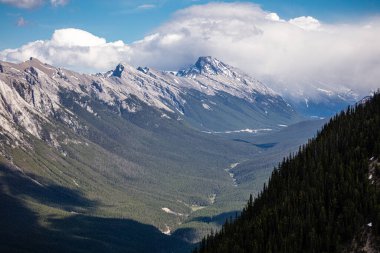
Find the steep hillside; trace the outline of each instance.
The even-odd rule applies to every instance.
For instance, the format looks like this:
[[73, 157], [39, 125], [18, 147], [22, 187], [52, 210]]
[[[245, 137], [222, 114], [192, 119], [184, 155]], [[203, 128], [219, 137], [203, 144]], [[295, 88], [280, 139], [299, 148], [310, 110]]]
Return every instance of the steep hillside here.
[[373, 98], [343, 112], [333, 118], [319, 133], [316, 137], [300, 148], [298, 154], [285, 159], [273, 173], [267, 185], [255, 200], [250, 199], [240, 216], [235, 220], [229, 220], [218, 233], [212, 234], [202, 241], [197, 252], [331, 252], [354, 251], [360, 249], [362, 238], [369, 234], [369, 245], [363, 245], [370, 252], [379, 252], [378, 246], [380, 227], [380, 196], [377, 180], [379, 173], [378, 161], [380, 153], [380, 94], [375, 94]]

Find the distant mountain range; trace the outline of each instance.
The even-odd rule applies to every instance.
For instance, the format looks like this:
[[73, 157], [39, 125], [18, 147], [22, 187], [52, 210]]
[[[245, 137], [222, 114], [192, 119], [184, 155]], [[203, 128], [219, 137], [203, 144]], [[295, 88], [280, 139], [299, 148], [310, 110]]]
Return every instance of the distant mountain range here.
[[91, 99], [96, 99], [114, 108], [117, 113], [124, 111], [131, 113], [138, 113], [141, 109], [143, 104], [154, 107], [160, 110], [164, 118], [176, 120], [184, 120], [197, 129], [208, 131], [224, 131], [251, 128], [278, 128], [278, 126], [295, 122], [301, 118], [290, 105], [279, 95], [259, 81], [224, 63], [210, 57], [200, 57], [194, 65], [177, 73], [164, 72], [142, 67], [137, 69], [125, 64], [120, 64], [113, 70], [103, 74], [89, 75], [77, 73], [69, 70], [57, 68], [41, 62], [34, 58], [19, 64], [1, 62], [0, 74], [1, 95], [1, 116], [3, 120], [3, 129], [16, 137], [20, 137], [16, 128], [22, 126], [31, 134], [37, 137], [41, 137], [41, 122], [52, 117], [59, 118], [72, 127], [80, 127], [67, 109], [62, 106], [62, 97], [65, 92], [75, 93], [78, 97], [77, 103], [83, 108], [96, 115], [96, 111], [91, 106]]
[[[4, 119], [3, 128], [8, 132], [18, 136], [15, 125], [24, 127], [30, 134], [41, 137], [41, 127], [38, 121], [52, 117], [59, 117], [68, 124], [75, 125], [70, 118], [70, 113], [63, 108], [61, 103], [62, 93], [71, 92], [82, 98], [87, 97], [101, 101], [112, 107], [119, 112], [123, 110], [132, 113], [137, 113], [141, 108], [141, 103], [157, 108], [162, 112], [162, 117], [178, 120], [184, 120], [194, 128], [204, 131], [235, 131], [241, 129], [276, 129], [280, 125], [287, 125], [299, 121], [303, 118], [312, 116], [319, 117], [331, 116], [336, 112], [357, 101], [359, 97], [350, 90], [343, 92], [335, 92], [320, 88], [316, 88], [316, 95], [312, 97], [302, 94], [281, 96], [263, 83], [239, 70], [216, 59], [208, 56], [199, 58], [195, 64], [177, 72], [159, 71], [145, 67], [134, 68], [126, 64], [119, 64], [114, 70], [94, 75], [81, 74], [68, 70], [54, 67], [43, 63], [34, 58], [19, 64], [0, 62], [0, 75], [2, 99], [1, 117]], [[89, 102], [76, 101], [85, 109], [95, 114]], [[34, 116], [38, 114], [39, 120]]]
[[309, 117], [329, 117], [350, 105], [354, 104], [360, 99], [359, 95], [352, 90], [347, 88], [336, 89], [326, 88], [323, 86], [321, 87], [311, 86], [309, 91], [307, 93], [303, 91], [298, 92], [298, 94], [290, 94], [284, 93], [284, 98], [291, 103], [297, 112], [304, 116]]

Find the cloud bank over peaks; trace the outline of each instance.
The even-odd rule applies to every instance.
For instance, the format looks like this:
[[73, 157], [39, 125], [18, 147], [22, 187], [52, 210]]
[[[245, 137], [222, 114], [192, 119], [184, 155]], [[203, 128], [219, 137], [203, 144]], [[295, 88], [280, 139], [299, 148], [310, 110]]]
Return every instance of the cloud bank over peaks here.
[[348, 88], [365, 94], [380, 87], [378, 81], [380, 77], [380, 19], [375, 17], [343, 24], [330, 24], [321, 22], [314, 17], [306, 16], [285, 20], [275, 13], [265, 11], [256, 5], [247, 3], [210, 3], [212, 4], [194, 6], [177, 12], [170, 21], [158, 28], [154, 34], [133, 45], [133, 50], [139, 52], [139, 57], [131, 60], [138, 63], [165, 69], [176, 69], [192, 63], [201, 55], [211, 55], [242, 69], [248, 73], [268, 83], [277, 90], [294, 93], [301, 89], [306, 92], [311, 85], [321, 88]]
[[248, 3], [212, 3], [204, 5], [197, 5], [181, 10], [174, 14], [170, 20], [160, 26], [153, 32], [140, 40], [127, 45], [122, 41], [108, 42], [104, 39], [85, 31], [71, 28], [56, 30], [50, 40], [32, 42], [16, 49], [8, 49], [0, 52], [0, 59], [10, 61], [23, 61], [32, 56], [54, 65], [67, 67], [76, 70], [88, 72], [106, 71], [113, 68], [118, 62], [127, 62], [135, 66], [148, 66], [164, 70], [177, 70], [194, 63], [199, 56], [211, 55], [231, 65], [239, 68], [259, 79], [265, 81], [276, 90], [297, 93], [300, 89], [307, 92], [310, 87], [331, 88], [347, 87], [364, 94], [380, 87], [380, 46], [380, 18], [375, 18], [343, 24], [327, 24], [309, 16], [297, 17], [286, 21], [276, 13], [265, 11], [256, 5]]
[[88, 72], [102, 71], [111, 68], [117, 63], [123, 61], [130, 61], [130, 47], [122, 42], [121, 40], [113, 42], [107, 42], [106, 39], [98, 37], [86, 31], [71, 28], [55, 30], [50, 40], [42, 40], [31, 42], [16, 49], [8, 49], [0, 52], [0, 59], [15, 62], [25, 61], [30, 57], [34, 57], [39, 59], [44, 62], [57, 66], [66, 67], [77, 71]]

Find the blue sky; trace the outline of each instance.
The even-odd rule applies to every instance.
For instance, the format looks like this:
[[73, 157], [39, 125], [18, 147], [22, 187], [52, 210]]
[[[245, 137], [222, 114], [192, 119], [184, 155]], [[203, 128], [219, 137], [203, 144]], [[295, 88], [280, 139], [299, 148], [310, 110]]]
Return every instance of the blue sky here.
[[[65, 1], [64, 5], [54, 7], [46, 0], [42, 5], [25, 8], [20, 8], [10, 4], [0, 4], [0, 30], [3, 35], [0, 41], [0, 50], [7, 48], [16, 48], [30, 41], [41, 39], [48, 39], [56, 29], [71, 27], [82, 29], [105, 38], [110, 41], [119, 40], [129, 43], [142, 38], [153, 31], [161, 24], [170, 19], [171, 15], [178, 10], [197, 4], [204, 4], [212, 1], [196, 0], [114, 0], [110, 1], [90, 0], [75, 0]], [[380, 0], [316, 0], [312, 1], [300, 0], [258, 0], [256, 1], [240, 1], [260, 4], [264, 10], [276, 12], [283, 18], [288, 19], [300, 16], [312, 16], [323, 22], [342, 22], [367, 16], [380, 15]], [[0, 0], [0, 2], [12, 2], [12, 0]], [[16, 26], [19, 21], [21, 26]]]

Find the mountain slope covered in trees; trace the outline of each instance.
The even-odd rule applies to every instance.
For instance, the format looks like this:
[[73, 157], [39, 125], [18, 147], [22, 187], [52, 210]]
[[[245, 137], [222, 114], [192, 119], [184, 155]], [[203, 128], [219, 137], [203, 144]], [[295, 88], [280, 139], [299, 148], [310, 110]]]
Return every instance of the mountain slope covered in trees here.
[[[234, 220], [228, 220], [220, 231], [205, 238], [194, 252], [278, 252], [340, 252], [348, 250], [354, 238], [362, 230], [368, 230], [372, 238], [378, 238], [380, 230], [380, 205], [379, 182], [380, 168], [378, 160], [380, 152], [380, 94], [376, 93], [373, 98], [348, 109], [333, 118], [323, 128], [316, 137], [300, 148], [298, 153], [287, 158], [273, 172], [268, 184], [254, 201], [250, 199], [239, 217]], [[378, 239], [374, 239], [374, 245], [368, 245], [374, 248], [374, 252], [378, 252]]]

